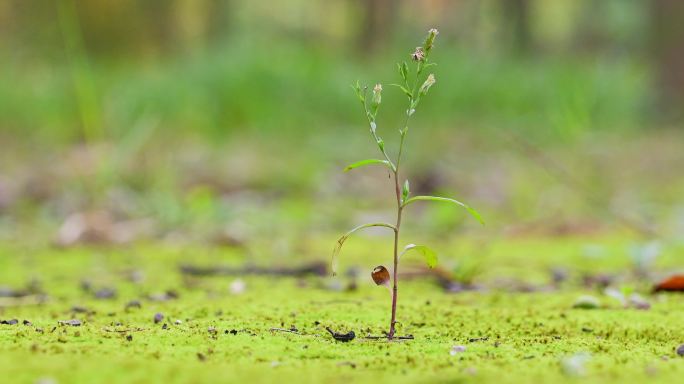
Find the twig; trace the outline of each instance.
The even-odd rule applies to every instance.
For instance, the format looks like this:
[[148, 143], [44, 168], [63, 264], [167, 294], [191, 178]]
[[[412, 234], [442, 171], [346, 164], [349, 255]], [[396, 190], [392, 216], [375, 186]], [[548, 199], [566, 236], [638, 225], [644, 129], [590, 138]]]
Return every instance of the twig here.
[[116, 329], [102, 328], [103, 331], [108, 332], [124, 333], [131, 332], [137, 332], [144, 331], [147, 329], [142, 328], [138, 328], [122, 329], [120, 330]]
[[246, 275], [284, 276], [300, 277], [309, 275], [318, 276], [326, 276], [328, 272], [325, 263], [318, 262], [314, 262], [309, 264], [305, 264], [299, 267], [270, 268], [264, 267], [248, 266], [240, 268], [222, 267], [202, 267], [190, 265], [182, 265], [179, 267], [182, 274], [194, 276], [223, 276]]
[[8, 297], [0, 297], [0, 308], [13, 307], [35, 305], [39, 305], [44, 303], [48, 300], [46, 296], [42, 295], [26, 295], [28, 296]]
[[299, 331], [295, 328], [288, 329], [280, 328], [270, 328], [269, 331], [286, 332], [296, 334], [300, 334]]
[[[371, 340], [377, 340], [386, 339], [390, 340], [388, 336], [375, 336], [369, 335], [364, 337], [364, 339]], [[413, 340], [415, 339], [413, 335], [408, 335], [406, 336], [394, 336], [393, 339], [398, 340]]]

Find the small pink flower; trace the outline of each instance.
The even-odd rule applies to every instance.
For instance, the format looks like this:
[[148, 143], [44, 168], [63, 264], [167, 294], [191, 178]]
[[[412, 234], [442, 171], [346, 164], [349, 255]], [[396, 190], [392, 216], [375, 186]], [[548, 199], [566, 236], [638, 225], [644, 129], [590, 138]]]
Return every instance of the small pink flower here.
[[419, 46], [418, 48], [417, 46], [415, 51], [411, 56], [414, 61], [420, 61], [424, 60], [425, 56], [425, 54], [422, 47]]

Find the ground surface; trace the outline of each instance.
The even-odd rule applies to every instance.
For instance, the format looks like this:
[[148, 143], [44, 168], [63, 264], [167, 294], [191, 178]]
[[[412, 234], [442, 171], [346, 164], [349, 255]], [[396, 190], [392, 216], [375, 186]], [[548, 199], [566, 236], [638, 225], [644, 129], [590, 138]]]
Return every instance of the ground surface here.
[[[363, 339], [367, 334], [380, 335], [388, 323], [389, 296], [385, 289], [373, 286], [365, 271], [358, 274], [358, 289], [348, 292], [349, 278], [309, 277], [224, 276], [196, 277], [180, 274], [178, 264], [244, 266], [245, 260], [238, 249], [180, 249], [166, 245], [149, 245], [111, 249], [93, 248], [60, 249], [7, 245], [0, 250], [0, 281], [8, 287], [0, 299], [0, 320], [17, 319], [20, 323], [0, 325], [0, 373], [15, 383], [54, 382], [148, 383], [241, 381], [246, 382], [374, 382], [379, 380], [401, 382], [576, 382], [610, 382], [677, 381], [684, 372], [684, 358], [678, 358], [674, 350], [684, 339], [684, 298], [673, 294], [650, 295], [648, 278], [637, 281], [629, 272], [634, 263], [625, 254], [635, 240], [609, 237], [586, 239], [503, 239], [492, 244], [480, 264], [482, 271], [477, 274], [478, 291], [447, 293], [430, 278], [415, 278], [401, 284], [398, 314], [402, 334], [412, 334], [415, 340], [392, 342]], [[587, 271], [613, 277], [612, 287], [639, 292], [652, 305], [648, 311], [625, 307], [590, 283], [579, 282]], [[384, 239], [362, 238], [350, 242], [342, 253], [341, 269], [354, 265], [368, 270], [381, 261], [366, 254]], [[662, 272], [672, 270], [681, 247], [668, 247], [654, 268]], [[600, 309], [572, 309], [573, 304], [580, 295], [592, 295], [602, 303]], [[353, 329], [358, 337], [349, 343], [335, 342], [325, 330], [326, 325], [344, 333]], [[568, 279], [556, 286], [549, 284], [551, 267], [563, 268]], [[63, 325], [58, 321], [80, 319], [81, 326]], [[469, 247], [462, 242], [442, 247], [463, 250]], [[454, 346], [464, 346], [466, 351], [450, 353]], [[154, 319], [157, 312], [164, 316], [157, 324]], [[297, 333], [273, 330], [295, 328]], [[416, 266], [407, 261], [407, 270]]]

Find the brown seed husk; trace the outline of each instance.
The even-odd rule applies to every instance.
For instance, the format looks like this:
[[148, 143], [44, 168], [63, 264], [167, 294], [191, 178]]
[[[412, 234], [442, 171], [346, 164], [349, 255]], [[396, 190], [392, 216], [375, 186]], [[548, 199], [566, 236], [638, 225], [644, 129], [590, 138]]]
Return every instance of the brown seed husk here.
[[383, 266], [378, 266], [373, 269], [373, 270], [371, 274], [373, 280], [376, 284], [377, 285], [388, 285], [390, 280], [390, 275], [388, 270]]

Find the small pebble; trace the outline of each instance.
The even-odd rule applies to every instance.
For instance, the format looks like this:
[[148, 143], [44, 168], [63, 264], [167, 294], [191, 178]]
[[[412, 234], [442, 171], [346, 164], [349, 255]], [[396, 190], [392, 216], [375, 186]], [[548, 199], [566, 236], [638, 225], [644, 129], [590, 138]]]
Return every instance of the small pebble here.
[[130, 300], [125, 306], [125, 310], [130, 310], [128, 309], [136, 308], [140, 309], [142, 306], [140, 301], [136, 300]]
[[37, 379], [35, 382], [35, 384], [55, 384], [59, 383], [54, 379], [49, 377], [44, 377]]
[[116, 290], [112, 288], [104, 288], [97, 290], [94, 294], [95, 298], [100, 299], [112, 299], [116, 298], [117, 294]]
[[643, 310], [648, 310], [651, 308], [651, 304], [644, 298], [641, 296], [637, 294], [632, 294], [629, 299], [629, 304], [636, 309]]
[[677, 355], [682, 356], [684, 356], [684, 344], [682, 344], [678, 346], [676, 350]]
[[237, 279], [230, 283], [230, 290], [231, 294], [236, 295], [238, 295], [244, 293], [246, 289], [246, 283], [241, 279]]
[[178, 319], [174, 321], [174, 324], [177, 325], [181, 325], [182, 323], [183, 322], [179, 319]]
[[565, 374], [569, 376], [577, 377], [586, 376], [586, 364], [591, 360], [591, 356], [587, 353], [577, 353], [573, 355], [566, 357], [561, 360], [561, 366]]
[[164, 317], [162, 313], [156, 313], [153, 319], [155, 324], [159, 323], [160, 322], [164, 319]]
[[573, 305], [573, 308], [582, 309], [596, 309], [600, 308], [600, 303], [598, 299], [592, 296], [586, 295], [585, 296], [581, 296], [577, 299]]
[[1, 319], [0, 324], [12, 325], [14, 325], [18, 324], [18, 319], [12, 319], [8, 320], [2, 320]]
[[59, 321], [58, 323], [61, 325], [77, 326], [81, 326], [82, 324], [82, 322], [80, 320], [76, 319], [70, 319], [72, 320], [67, 320]]
[[466, 347], [461, 345], [456, 345], [458, 346], [453, 346], [450, 352], [450, 355], [454, 356], [460, 353], [462, 353], [466, 351]]

